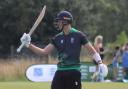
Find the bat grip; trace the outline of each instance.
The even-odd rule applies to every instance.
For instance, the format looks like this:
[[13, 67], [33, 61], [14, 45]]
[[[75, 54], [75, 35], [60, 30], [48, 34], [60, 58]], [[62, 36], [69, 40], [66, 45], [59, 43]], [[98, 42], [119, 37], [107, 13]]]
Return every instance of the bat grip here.
[[18, 54], [19, 53], [25, 44], [23, 42], [17, 49]]

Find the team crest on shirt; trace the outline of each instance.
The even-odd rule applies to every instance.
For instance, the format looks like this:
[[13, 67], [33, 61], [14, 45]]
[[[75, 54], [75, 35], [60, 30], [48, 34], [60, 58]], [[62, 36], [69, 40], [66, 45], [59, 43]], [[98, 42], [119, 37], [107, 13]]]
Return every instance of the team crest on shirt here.
[[74, 43], [74, 38], [72, 36], [71, 41], [71, 43]]

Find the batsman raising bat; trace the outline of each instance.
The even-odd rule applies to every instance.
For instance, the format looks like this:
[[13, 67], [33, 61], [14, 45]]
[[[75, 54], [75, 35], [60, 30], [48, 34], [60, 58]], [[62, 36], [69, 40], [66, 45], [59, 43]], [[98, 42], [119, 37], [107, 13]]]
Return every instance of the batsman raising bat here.
[[80, 63], [80, 54], [81, 48], [82, 46], [86, 48], [89, 52], [92, 57], [98, 64], [100, 70], [101, 72], [105, 64], [103, 64], [99, 54], [96, 51], [92, 45], [89, 41], [86, 35], [80, 31], [72, 27], [73, 17], [71, 13], [67, 11], [62, 11], [58, 13], [56, 19], [55, 17], [55, 22], [54, 22], [58, 30], [61, 30], [61, 32], [56, 35], [52, 38], [50, 43], [45, 47], [44, 48], [40, 48], [31, 43], [31, 38], [29, 34], [24, 34], [21, 38], [21, 42], [26, 44], [25, 45], [25, 46], [30, 49], [37, 54], [42, 55], [46, 55], [53, 51], [55, 49], [57, 49], [58, 53], [58, 59], [59, 61], [57, 65], [57, 70], [55, 73], [53, 80], [52, 79], [51, 89], [81, 89], [81, 80]]
[[[46, 10], [46, 4], [43, 8], [36, 21], [30, 30], [28, 34], [31, 36], [32, 34], [35, 30], [43, 18]], [[23, 40], [22, 42], [23, 38], [22, 40], [21, 38], [22, 43], [19, 47], [18, 49], [17, 47], [17, 52], [20, 52], [23, 47], [26, 43], [25, 44]], [[27, 33], [22, 34], [25, 36], [26, 34]], [[31, 41], [31, 40], [30, 39], [30, 41]]]

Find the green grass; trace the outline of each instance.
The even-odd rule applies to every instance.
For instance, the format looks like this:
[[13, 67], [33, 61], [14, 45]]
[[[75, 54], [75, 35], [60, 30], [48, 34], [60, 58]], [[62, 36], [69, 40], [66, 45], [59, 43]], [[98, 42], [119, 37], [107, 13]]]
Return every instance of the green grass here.
[[[50, 83], [40, 83], [26, 82], [0, 82], [0, 89], [50, 89]], [[128, 89], [128, 83], [97, 83], [87, 82], [83, 82], [82, 84], [83, 88], [81, 89]]]

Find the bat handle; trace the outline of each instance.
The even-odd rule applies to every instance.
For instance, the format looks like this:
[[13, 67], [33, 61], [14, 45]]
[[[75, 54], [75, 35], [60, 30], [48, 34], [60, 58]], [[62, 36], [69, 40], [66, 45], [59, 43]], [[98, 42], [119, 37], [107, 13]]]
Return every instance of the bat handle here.
[[19, 53], [25, 44], [23, 42], [17, 49], [18, 54]]

